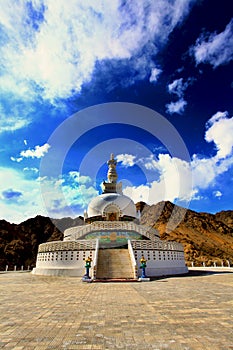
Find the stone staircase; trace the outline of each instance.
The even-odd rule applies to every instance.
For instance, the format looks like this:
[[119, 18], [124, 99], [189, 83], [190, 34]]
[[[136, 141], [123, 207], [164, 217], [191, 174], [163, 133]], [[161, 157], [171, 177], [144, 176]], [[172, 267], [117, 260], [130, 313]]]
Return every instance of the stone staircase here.
[[129, 253], [127, 249], [100, 249], [98, 255], [97, 271], [96, 278], [99, 279], [133, 279], [134, 277], [133, 270]]

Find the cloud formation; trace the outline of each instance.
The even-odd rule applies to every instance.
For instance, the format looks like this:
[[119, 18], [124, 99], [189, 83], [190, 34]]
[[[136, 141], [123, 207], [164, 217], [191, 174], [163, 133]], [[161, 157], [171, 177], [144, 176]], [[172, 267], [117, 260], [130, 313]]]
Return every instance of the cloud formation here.
[[28, 218], [35, 216], [39, 214], [46, 215], [46, 213], [43, 209], [43, 206], [41, 202], [39, 183], [31, 179], [27, 179], [22, 171], [18, 171], [11, 168], [0, 167], [0, 193], [5, 193], [5, 195], [11, 196], [11, 190], [9, 193], [9, 189], [15, 189], [12, 191], [16, 192], [17, 200], [8, 200], [9, 205], [6, 205], [6, 200], [3, 196], [0, 196], [0, 209], [1, 217], [11, 222], [17, 223], [23, 221]]
[[233, 143], [233, 116], [232, 118], [228, 118], [228, 112], [226, 111], [224, 112], [218, 112], [214, 115], [212, 117], [208, 122], [207, 124], [208, 128], [205, 134], [205, 140], [208, 142], [214, 142], [215, 146], [216, 146], [217, 152], [216, 157], [219, 159], [224, 158], [230, 155], [231, 155], [232, 151]]
[[53, 1], [39, 0], [31, 2], [31, 6], [26, 2], [11, 2], [3, 0], [1, 19], [3, 35], [1, 54], [3, 61], [5, 72], [0, 79], [0, 85], [3, 91], [10, 91], [19, 96], [30, 100], [35, 93], [40, 93], [46, 99], [53, 100], [58, 97], [65, 98], [81, 90], [83, 84], [91, 79], [96, 62], [111, 60], [127, 60], [128, 66], [148, 72], [148, 79], [154, 82], [159, 73], [151, 58], [167, 40], [169, 35], [178, 23], [182, 22], [189, 12], [192, 0], [184, 1], [180, 0], [152, 2], [148, 0], [129, 0], [125, 2], [114, 0], [110, 2], [103, 1], [99, 2], [93, 2], [87, 1], [83, 2], [62, 0], [58, 2]]
[[221, 191], [217, 190], [219, 191], [214, 191], [213, 194], [215, 197], [220, 199], [222, 196], [222, 195]]
[[82, 215], [88, 204], [92, 198], [98, 195], [97, 190], [93, 186], [92, 182], [89, 176], [81, 175], [76, 171], [70, 171], [67, 175], [63, 174], [60, 178], [47, 177], [38, 179], [41, 185], [42, 197], [45, 205], [48, 211], [47, 213], [50, 217], [73, 216]]
[[39, 146], [40, 145], [35, 146], [35, 149], [30, 149], [23, 151], [20, 152], [20, 155], [24, 158], [37, 158], [39, 159], [43, 157], [48, 151], [50, 147], [51, 146], [47, 143], [43, 144], [45, 145]]
[[[11, 132], [19, 129], [27, 127], [30, 123], [30, 118], [25, 117], [20, 115], [19, 111], [16, 106], [12, 106], [12, 109], [10, 113], [8, 109], [4, 104], [3, 97], [4, 96], [1, 96], [0, 107], [0, 134], [7, 132]], [[0, 94], [1, 92], [1, 85], [0, 87]]]
[[10, 159], [15, 162], [20, 162], [25, 158], [30, 158], [34, 159], [35, 158], [39, 159], [43, 157], [48, 151], [51, 146], [47, 143], [41, 146], [37, 145], [36, 145], [34, 149], [29, 149], [21, 151], [20, 154], [21, 157], [16, 158], [12, 156]]
[[184, 111], [187, 104], [187, 102], [184, 98], [184, 93], [190, 84], [191, 85], [195, 79], [190, 77], [185, 82], [183, 78], [175, 79], [172, 83], [168, 84], [168, 92], [171, 94], [175, 95], [179, 98], [177, 101], [173, 101], [168, 104], [166, 104], [166, 109], [167, 113], [172, 114], [176, 113], [181, 115]]
[[180, 98], [183, 97], [183, 93], [186, 89], [188, 85], [186, 81], [186, 83], [183, 82], [183, 78], [181, 78], [173, 81], [172, 83], [168, 84], [168, 89], [169, 93], [175, 94], [176, 95]]
[[126, 167], [130, 167], [134, 165], [135, 163], [135, 158], [137, 157], [131, 154], [120, 154], [116, 156], [116, 157], [117, 162], [122, 163], [122, 165]]
[[[156, 158], [151, 155], [147, 158], [135, 159], [134, 162], [146, 171], [159, 173], [159, 179], [144, 185], [129, 187], [125, 188], [124, 193], [131, 196], [135, 202], [142, 200], [149, 204], [153, 204], [159, 201], [165, 200], [169, 200], [173, 202], [177, 200], [187, 202], [191, 199], [198, 200], [201, 198], [200, 191], [214, 186], [218, 176], [229, 170], [233, 165], [233, 154], [232, 150], [233, 146], [233, 118], [229, 118], [227, 112], [218, 112], [209, 119], [206, 125], [206, 131], [205, 138], [207, 142], [213, 142], [217, 150], [216, 156], [208, 157], [193, 155], [190, 163], [171, 156], [168, 154], [159, 154]], [[220, 198], [223, 194], [218, 190], [213, 192], [214, 196]]]
[[156, 83], [160, 74], [162, 73], [162, 70], [158, 68], [154, 67], [156, 68], [152, 68], [151, 70], [151, 74], [149, 80], [151, 83]]
[[185, 108], [185, 107], [187, 104], [187, 102], [182, 98], [177, 101], [175, 102], [170, 102], [170, 103], [166, 105], [166, 109], [167, 113], [172, 114], [176, 113], [178, 114], [182, 114], [184, 112]]
[[74, 182], [79, 184], [80, 185], [87, 184], [92, 182], [92, 179], [88, 176], [82, 175], [81, 176], [79, 172], [75, 171], [70, 171], [68, 174], [69, 176]]
[[190, 53], [195, 56], [196, 64], [207, 63], [211, 64], [215, 68], [221, 65], [229, 63], [233, 58], [233, 18], [226, 27], [224, 31], [218, 34], [214, 33], [204, 36], [203, 35], [197, 39], [195, 46], [191, 47]]
[[[47, 177], [43, 178], [37, 177], [35, 180], [35, 173], [33, 177], [28, 177], [27, 174], [28, 168], [24, 172], [9, 168], [0, 167], [0, 219], [3, 218], [11, 222], [18, 223], [37, 215], [49, 216], [53, 218], [58, 218], [68, 216], [72, 213], [74, 217], [83, 214], [83, 211], [86, 207], [88, 202], [97, 195], [97, 190], [93, 187], [89, 177], [85, 176], [79, 177], [79, 183], [76, 178], [77, 172], [73, 171], [59, 179], [52, 178], [48, 179]], [[46, 196], [47, 203], [50, 209], [49, 214], [44, 203], [44, 196]], [[61, 195], [57, 196], [56, 193], [56, 187], [62, 190], [57, 192]], [[43, 183], [43, 189], [47, 193], [41, 193], [42, 185]]]

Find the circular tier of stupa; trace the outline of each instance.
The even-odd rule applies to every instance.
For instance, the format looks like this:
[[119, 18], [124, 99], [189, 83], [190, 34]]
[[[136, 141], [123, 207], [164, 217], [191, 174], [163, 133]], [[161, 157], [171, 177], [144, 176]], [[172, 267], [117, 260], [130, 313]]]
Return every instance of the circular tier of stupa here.
[[107, 181], [102, 183], [103, 193], [91, 200], [86, 211], [84, 213], [84, 224], [79, 226], [69, 228], [64, 231], [64, 237], [63, 241], [56, 241], [44, 243], [39, 245], [36, 266], [33, 270], [33, 274], [42, 275], [83, 276], [88, 259], [91, 261], [89, 272], [92, 279], [136, 279], [141, 276], [141, 268], [143, 259], [146, 259], [146, 273], [148, 277], [167, 275], [182, 274], [187, 273], [188, 270], [185, 264], [183, 246], [179, 243], [160, 240], [158, 231], [145, 225], [140, 225], [140, 214], [136, 209], [134, 202], [122, 193], [122, 186], [121, 182], [117, 182], [118, 178], [116, 169], [117, 163], [112, 153], [110, 159], [107, 163], [108, 167]]

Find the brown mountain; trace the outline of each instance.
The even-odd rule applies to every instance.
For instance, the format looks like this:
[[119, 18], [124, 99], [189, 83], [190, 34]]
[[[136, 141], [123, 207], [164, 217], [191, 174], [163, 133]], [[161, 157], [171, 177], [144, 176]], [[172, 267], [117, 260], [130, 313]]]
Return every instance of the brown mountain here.
[[[233, 210], [223, 211], [216, 214], [198, 213], [175, 205], [169, 202], [161, 202], [155, 205], [150, 206], [140, 201], [136, 206], [141, 212], [141, 223], [149, 225], [157, 229], [160, 233], [162, 239], [180, 242], [184, 245], [186, 263], [196, 262], [194, 264], [200, 264], [204, 262], [211, 265], [215, 262], [220, 263], [227, 260], [233, 265]], [[74, 219], [70, 218], [56, 219], [51, 220], [47, 217], [37, 216], [35, 218], [29, 219], [17, 225], [8, 222], [4, 220], [0, 220], [0, 270], [4, 270], [7, 264], [11, 270], [16, 264], [19, 269], [22, 265], [26, 267], [35, 265], [36, 257], [39, 244], [47, 241], [62, 240], [64, 229], [83, 224], [83, 219], [80, 217]]]
[[141, 213], [141, 223], [144, 224], [150, 225], [155, 228], [160, 232], [161, 239], [175, 241], [182, 243], [184, 247], [185, 255], [185, 259], [190, 265], [193, 260], [193, 263], [201, 265], [204, 261], [206, 265], [211, 265], [215, 262], [220, 265], [223, 260], [225, 265], [227, 265], [227, 259], [233, 265], [233, 211], [229, 210], [220, 212], [215, 214], [200, 213], [177, 206], [176, 206], [170, 202], [161, 202], [151, 206], [145, 205]]
[[62, 240], [63, 238], [63, 233], [66, 228], [83, 224], [83, 221], [81, 217], [74, 219], [70, 218], [56, 219], [51, 220], [49, 217], [37, 216], [17, 225], [16, 224], [12, 224], [4, 220], [0, 220], [0, 270], [4, 270], [6, 265], [8, 265], [9, 269], [13, 269], [15, 265], [19, 268], [23, 265], [25, 267], [31, 267], [35, 265], [37, 252], [39, 244], [49, 241]]

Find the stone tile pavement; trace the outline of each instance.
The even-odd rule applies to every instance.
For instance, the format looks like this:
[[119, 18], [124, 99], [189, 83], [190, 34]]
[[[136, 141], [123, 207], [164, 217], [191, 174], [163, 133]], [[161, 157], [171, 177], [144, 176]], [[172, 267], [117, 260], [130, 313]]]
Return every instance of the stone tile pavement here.
[[176, 277], [160, 279], [149, 282], [130, 283], [84, 283], [78, 278], [51, 277], [35, 276], [28, 273], [0, 273], [0, 349], [16, 350], [79, 349], [129, 349], [208, 350], [226, 350], [233, 349], [233, 274], [228, 272], [213, 274], [194, 273], [185, 277]]

